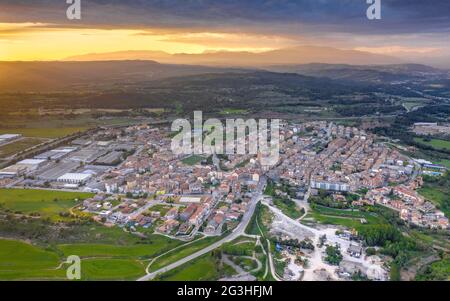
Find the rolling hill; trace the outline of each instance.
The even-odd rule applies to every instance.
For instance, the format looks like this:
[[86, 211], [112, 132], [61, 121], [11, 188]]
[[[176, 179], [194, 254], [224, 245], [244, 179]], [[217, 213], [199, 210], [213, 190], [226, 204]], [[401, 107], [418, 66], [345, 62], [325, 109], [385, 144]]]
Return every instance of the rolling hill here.
[[228, 51], [206, 52], [198, 54], [187, 54], [183, 53], [171, 54], [158, 51], [127, 51], [97, 54], [90, 54], [68, 57], [67, 61], [117, 60], [141, 59], [154, 60], [162, 63], [189, 64], [214, 66], [239, 67], [257, 67], [270, 65], [289, 64], [299, 64], [318, 63], [341, 64], [366, 65], [369, 64], [391, 64], [398, 63], [399, 59], [383, 55], [375, 54], [368, 52], [353, 50], [346, 50], [329, 47], [315, 46], [299, 46], [290, 48], [280, 49], [258, 53], [248, 52], [232, 52]]
[[122, 86], [130, 84], [155, 80], [177, 76], [189, 76], [209, 73], [234, 72], [242, 72], [243, 70], [232, 69], [228, 68], [218, 68], [201, 66], [161, 64], [153, 61], [92, 61], [90, 62], [0, 62], [0, 74], [4, 75], [4, 80], [0, 81], [0, 89], [3, 91], [18, 91], [22, 92], [31, 91], [53, 91], [69, 89], [82, 85], [86, 88], [100, 88], [105, 86], [118, 85]]
[[403, 64], [381, 65], [359, 65], [337, 64], [328, 64], [312, 63], [314, 64], [294, 65], [278, 65], [268, 66], [263, 69], [275, 72], [287, 72], [316, 77], [324, 77], [337, 80], [341, 80], [361, 82], [382, 83], [390, 83], [398, 81], [402, 81], [415, 80], [433, 77], [435, 76], [440, 77], [444, 76], [449, 73], [444, 70], [437, 69], [429, 66], [417, 64]]

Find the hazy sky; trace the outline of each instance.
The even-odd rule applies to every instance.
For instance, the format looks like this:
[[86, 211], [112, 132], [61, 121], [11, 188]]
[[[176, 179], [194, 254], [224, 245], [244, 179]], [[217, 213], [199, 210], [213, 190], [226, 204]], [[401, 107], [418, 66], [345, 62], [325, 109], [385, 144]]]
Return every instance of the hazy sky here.
[[72, 21], [66, 19], [66, 0], [0, 0], [0, 60], [18, 60], [59, 59], [78, 54], [127, 50], [161, 50], [172, 53], [178, 52], [195, 53], [212, 50], [237, 50], [260, 51], [302, 45], [317, 45], [351, 49], [357, 49], [409, 58], [435, 60], [450, 59], [450, 0], [382, 0], [382, 20], [369, 21], [366, 17], [367, 0], [158, 0], [81, 0], [82, 20]]

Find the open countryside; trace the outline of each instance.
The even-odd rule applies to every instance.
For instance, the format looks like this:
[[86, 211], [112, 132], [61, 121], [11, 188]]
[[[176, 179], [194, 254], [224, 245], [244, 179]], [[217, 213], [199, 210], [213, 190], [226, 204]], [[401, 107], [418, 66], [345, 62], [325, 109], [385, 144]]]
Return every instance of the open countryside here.
[[[167, 286], [151, 282], [180, 281], [187, 292], [190, 281], [218, 281], [225, 283], [252, 282], [251, 288], [271, 287], [271, 282], [290, 282], [301, 299], [307, 285], [299, 282], [336, 282], [336, 288], [345, 287], [342, 282], [450, 281], [450, 0], [413, 1], [405, 0], [364, 1], [308, 0], [217, 1], [150, 0], [128, 1], [20, 1], [0, 0], [0, 221], [0, 281], [123, 281], [145, 282], [143, 298], [155, 296]], [[136, 290], [123, 290], [111, 284], [110, 289], [94, 289], [107, 301], [107, 293], [137, 295]], [[438, 290], [427, 286], [422, 292], [438, 294]], [[362, 298], [351, 289], [345, 295]], [[26, 291], [24, 282], [14, 294]], [[170, 297], [173, 292], [165, 290], [162, 295]], [[272, 290], [274, 297], [284, 290]], [[190, 133], [178, 141], [180, 134]]]
[[59, 191], [35, 190], [11, 189], [0, 189], [0, 206], [4, 209], [16, 214], [22, 214], [40, 216], [56, 220], [66, 213], [69, 213], [69, 209], [75, 206], [80, 202], [87, 198], [92, 197], [92, 194], [88, 193], [61, 192]]

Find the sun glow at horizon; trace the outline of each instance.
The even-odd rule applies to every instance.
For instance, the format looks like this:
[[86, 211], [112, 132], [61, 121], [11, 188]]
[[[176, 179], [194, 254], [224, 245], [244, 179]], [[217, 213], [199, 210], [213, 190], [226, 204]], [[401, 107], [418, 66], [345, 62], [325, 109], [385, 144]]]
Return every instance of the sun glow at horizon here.
[[93, 53], [105, 53], [123, 51], [145, 50], [152, 51], [163, 51], [171, 54], [178, 53], [200, 53], [216, 51], [241, 51], [260, 52], [274, 49], [266, 47], [259, 37], [236, 34], [225, 34], [205, 32], [192, 34], [188, 33], [152, 34], [145, 34], [139, 29], [100, 29], [78, 28], [62, 28], [54, 27], [50, 24], [36, 23], [0, 23], [0, 61], [28, 61], [51, 60], [63, 60], [69, 57]]

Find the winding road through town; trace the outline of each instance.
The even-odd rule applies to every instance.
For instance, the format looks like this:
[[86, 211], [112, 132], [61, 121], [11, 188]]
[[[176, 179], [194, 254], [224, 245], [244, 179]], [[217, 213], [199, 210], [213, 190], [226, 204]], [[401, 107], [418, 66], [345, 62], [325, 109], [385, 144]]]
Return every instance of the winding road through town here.
[[177, 261], [166, 266], [158, 270], [148, 274], [138, 279], [138, 281], [148, 281], [154, 279], [158, 275], [167, 272], [180, 266], [201, 256], [210, 252], [228, 242], [230, 242], [242, 235], [245, 234], [245, 231], [251, 220], [255, 210], [258, 203], [263, 197], [263, 192], [265, 188], [267, 181], [266, 177], [262, 176], [258, 185], [257, 190], [252, 198], [248, 209], [245, 213], [239, 225], [233, 230], [231, 234], [224, 238], [210, 245], [205, 248]]

